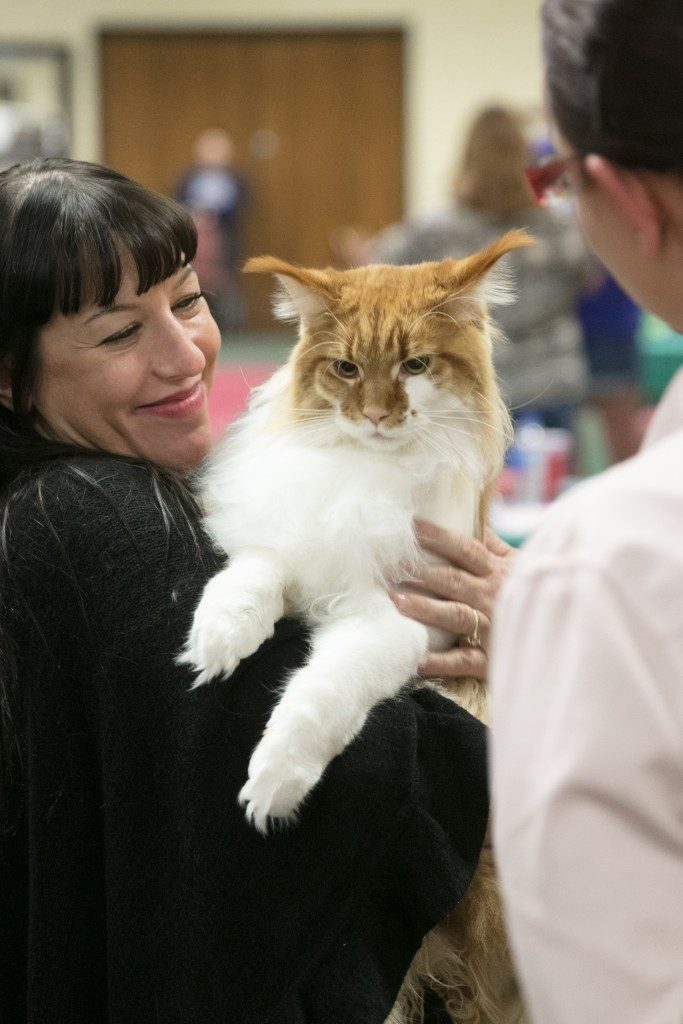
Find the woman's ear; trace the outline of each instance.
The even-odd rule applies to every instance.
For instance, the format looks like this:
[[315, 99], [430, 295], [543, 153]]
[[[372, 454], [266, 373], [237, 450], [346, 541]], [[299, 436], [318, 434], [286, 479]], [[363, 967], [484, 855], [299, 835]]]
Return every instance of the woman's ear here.
[[603, 157], [591, 153], [584, 160], [583, 164], [586, 173], [593, 183], [601, 188], [617, 208], [621, 215], [635, 230], [645, 255], [654, 258], [659, 254], [664, 234], [661, 209], [651, 183], [646, 176], [637, 171], [617, 166]]

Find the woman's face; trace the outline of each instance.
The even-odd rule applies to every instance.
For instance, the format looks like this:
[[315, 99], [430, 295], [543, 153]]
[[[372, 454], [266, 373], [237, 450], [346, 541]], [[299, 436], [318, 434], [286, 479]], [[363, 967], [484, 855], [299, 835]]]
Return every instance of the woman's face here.
[[50, 436], [89, 448], [148, 459], [164, 467], [185, 471], [196, 468], [212, 445], [207, 400], [220, 343], [219, 330], [201, 293], [196, 273], [188, 265], [141, 295], [137, 295], [137, 274], [131, 256], [125, 257], [122, 284], [111, 308], [90, 305], [69, 316], [55, 315], [41, 331], [38, 348], [39, 370], [33, 405], [39, 414], [39, 429]]

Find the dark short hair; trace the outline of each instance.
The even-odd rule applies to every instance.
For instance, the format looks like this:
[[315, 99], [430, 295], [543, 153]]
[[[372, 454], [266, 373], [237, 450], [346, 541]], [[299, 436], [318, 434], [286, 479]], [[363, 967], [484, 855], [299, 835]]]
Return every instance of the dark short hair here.
[[679, 0], [544, 0], [542, 14], [547, 93], [552, 113], [560, 132], [579, 154], [594, 152], [623, 165], [665, 172], [683, 172], [683, 3]]
[[189, 212], [175, 201], [150, 190], [119, 173], [96, 164], [55, 158], [16, 165], [0, 174], [0, 359], [10, 359], [14, 412], [0, 407], [0, 486], [14, 475], [19, 468], [50, 448], [32, 430], [31, 398], [37, 375], [37, 343], [40, 329], [55, 313], [74, 314], [86, 303], [109, 306], [118, 292], [123, 275], [122, 254], [129, 251], [137, 269], [139, 295], [164, 280], [194, 258], [197, 242], [195, 225]]

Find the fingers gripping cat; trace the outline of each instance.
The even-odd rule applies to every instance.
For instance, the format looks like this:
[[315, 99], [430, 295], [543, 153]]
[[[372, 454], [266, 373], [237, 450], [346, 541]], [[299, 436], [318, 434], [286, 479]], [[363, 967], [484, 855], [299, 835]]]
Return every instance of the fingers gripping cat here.
[[299, 322], [299, 339], [287, 364], [253, 395], [249, 409], [214, 453], [202, 479], [208, 530], [229, 558], [226, 566], [204, 589], [181, 660], [196, 669], [196, 686], [230, 673], [268, 638], [282, 615], [301, 615], [311, 626], [311, 652], [307, 662], [287, 680], [264, 733], [251, 758], [247, 780], [239, 796], [249, 820], [263, 832], [274, 819], [291, 819], [331, 761], [360, 731], [372, 707], [410, 683], [429, 644], [445, 646], [452, 640], [400, 615], [387, 595], [388, 587], [408, 578], [424, 555], [416, 544], [412, 523], [416, 515], [470, 535], [482, 531], [486, 492], [499, 471], [509, 434], [509, 417], [497, 390], [492, 361], [493, 328], [487, 306], [511, 299], [496, 265], [505, 252], [532, 243], [524, 232], [512, 231], [488, 248], [465, 259], [403, 267], [373, 266], [346, 271], [303, 269], [267, 256], [249, 261], [247, 271], [276, 273], [280, 289], [275, 308], [280, 318]]

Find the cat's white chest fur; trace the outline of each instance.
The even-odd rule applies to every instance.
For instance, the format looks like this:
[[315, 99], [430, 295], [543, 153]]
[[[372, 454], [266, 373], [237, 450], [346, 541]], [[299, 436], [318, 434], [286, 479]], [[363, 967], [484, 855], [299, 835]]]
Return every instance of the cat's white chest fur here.
[[286, 682], [249, 766], [249, 777], [239, 796], [252, 823], [265, 831], [270, 819], [292, 818], [329, 763], [359, 733], [371, 708], [415, 678], [430, 639], [426, 626], [399, 613], [387, 588], [406, 579], [425, 556], [416, 543], [413, 520], [419, 516], [460, 533], [472, 534], [478, 525], [481, 496], [500, 468], [509, 421], [495, 384], [488, 302], [511, 301], [510, 291], [490, 276], [501, 256], [532, 241], [522, 232], [511, 232], [472, 257], [408, 267], [377, 266], [344, 271], [301, 268], [269, 256], [250, 261], [246, 270], [275, 273], [280, 287], [275, 315], [299, 323], [299, 341], [289, 361], [252, 398], [248, 413], [215, 455], [203, 480], [208, 529], [229, 557], [227, 566], [209, 582], [198, 606], [182, 660], [195, 667], [197, 686], [219, 675], [227, 677], [273, 633], [277, 620], [285, 613], [301, 614], [311, 626], [311, 654]]
[[416, 546], [412, 521], [417, 515], [463, 533], [474, 532], [480, 483], [464, 473], [455, 456], [450, 464], [444, 460], [427, 462], [419, 453], [366, 450], [351, 442], [327, 448], [312, 447], [306, 436], [286, 435], [245, 431], [241, 444], [228, 446], [227, 459], [218, 458], [207, 480], [210, 504], [207, 525], [215, 540], [231, 558], [249, 548], [271, 549], [281, 559], [285, 580], [285, 610], [318, 621], [331, 611], [338, 616], [343, 608], [358, 607], [371, 589], [404, 579], [425, 556]]
[[198, 684], [219, 675], [227, 676], [269, 637], [283, 614], [301, 615], [312, 626], [311, 653], [306, 663], [290, 677], [250, 762], [249, 779], [239, 796], [251, 821], [264, 831], [270, 819], [291, 817], [331, 760], [358, 734], [372, 705], [394, 694], [414, 677], [431, 639], [449, 643], [414, 620], [401, 616], [387, 594], [390, 586], [408, 578], [426, 556], [416, 543], [413, 518], [422, 517], [462, 533], [474, 533], [484, 475], [474, 434], [446, 432], [428, 450], [415, 445], [369, 447], [337, 433], [325, 434], [307, 424], [280, 423], [272, 411], [285, 379], [280, 372], [214, 456], [203, 481], [209, 531], [228, 557], [228, 566], [208, 583], [196, 612], [183, 660], [199, 669]]

